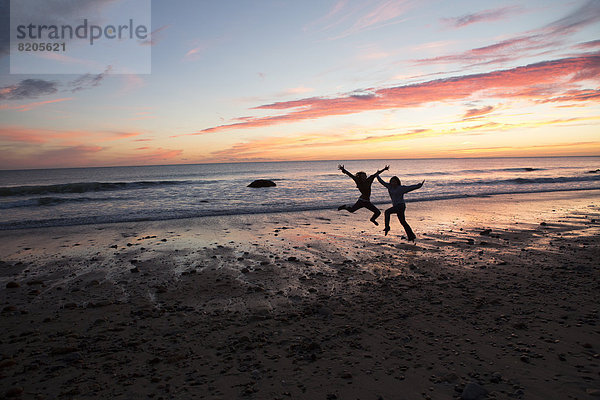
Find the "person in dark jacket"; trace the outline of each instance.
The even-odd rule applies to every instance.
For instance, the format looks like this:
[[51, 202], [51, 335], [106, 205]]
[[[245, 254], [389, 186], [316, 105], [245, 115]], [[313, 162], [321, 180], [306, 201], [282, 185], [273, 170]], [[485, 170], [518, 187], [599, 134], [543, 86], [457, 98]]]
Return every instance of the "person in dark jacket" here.
[[371, 187], [374, 180], [382, 172], [389, 169], [389, 166], [385, 166], [383, 169], [379, 170], [374, 174], [368, 177], [365, 172], [357, 172], [355, 175], [346, 170], [343, 165], [338, 165], [338, 169], [353, 179], [361, 194], [355, 204], [350, 207], [343, 205], [337, 208], [340, 210], [346, 210], [352, 213], [359, 209], [365, 207], [374, 213], [370, 220], [374, 225], [379, 225], [376, 220], [382, 212], [375, 206], [371, 203], [370, 199], [371, 191]]

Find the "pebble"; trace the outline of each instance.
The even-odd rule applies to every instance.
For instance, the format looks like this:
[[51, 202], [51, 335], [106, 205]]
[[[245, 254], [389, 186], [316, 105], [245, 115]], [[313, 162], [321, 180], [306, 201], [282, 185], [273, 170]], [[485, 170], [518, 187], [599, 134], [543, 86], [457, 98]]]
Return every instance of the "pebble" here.
[[462, 392], [461, 397], [462, 400], [478, 400], [482, 398], [487, 395], [488, 391], [480, 385], [474, 382], [469, 382], [465, 387]]
[[6, 284], [6, 288], [10, 289], [15, 288], [19, 288], [20, 286], [17, 282], [11, 281]]

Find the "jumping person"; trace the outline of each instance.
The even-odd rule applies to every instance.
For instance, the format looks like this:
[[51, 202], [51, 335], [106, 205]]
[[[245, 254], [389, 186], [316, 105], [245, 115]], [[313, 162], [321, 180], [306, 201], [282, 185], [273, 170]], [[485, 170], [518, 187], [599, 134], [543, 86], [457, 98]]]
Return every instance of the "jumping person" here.
[[359, 198], [353, 206], [349, 207], [345, 205], [338, 207], [338, 211], [344, 209], [352, 213], [361, 208], [365, 207], [374, 213], [370, 220], [375, 226], [379, 225], [376, 220], [382, 212], [375, 206], [371, 203], [370, 199], [371, 191], [371, 187], [375, 177], [379, 177], [379, 174], [390, 168], [386, 165], [383, 169], [368, 177], [365, 172], [358, 172], [354, 175], [346, 170], [343, 165], [338, 165], [338, 169], [353, 179], [361, 194]]
[[390, 229], [389, 223], [391, 214], [393, 213], [397, 214], [399, 220], [406, 232], [408, 241], [415, 241], [416, 236], [407, 222], [405, 216], [406, 205], [404, 199], [404, 194], [422, 187], [424, 183], [424, 180], [418, 184], [407, 186], [402, 186], [400, 180], [397, 176], [393, 176], [388, 184], [378, 176], [377, 177], [378, 181], [387, 188], [390, 196], [392, 200], [393, 206], [385, 211], [385, 226], [384, 231], [386, 236]]

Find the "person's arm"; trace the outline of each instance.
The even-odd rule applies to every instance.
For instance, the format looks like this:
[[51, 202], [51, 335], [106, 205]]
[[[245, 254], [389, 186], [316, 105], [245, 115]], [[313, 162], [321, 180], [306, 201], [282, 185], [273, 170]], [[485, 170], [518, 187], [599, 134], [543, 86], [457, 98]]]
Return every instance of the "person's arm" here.
[[406, 190], [405, 193], [418, 189], [422, 187], [424, 183], [424, 179], [421, 183], [413, 185], [406, 186]]
[[343, 173], [347, 175], [354, 180], [356, 180], [354, 175], [345, 169], [343, 165], [339, 164], [341, 165], [338, 165], [338, 169], [340, 169]]
[[379, 175], [383, 172], [387, 170], [389, 170], [389, 165], [386, 165], [383, 169], [379, 170], [374, 174], [369, 177], [369, 179], [374, 179], [375, 177], [379, 178]]
[[381, 178], [378, 174], [376, 177], [380, 184], [381, 184], [388, 189], [390, 184], [386, 182], [382, 179]]

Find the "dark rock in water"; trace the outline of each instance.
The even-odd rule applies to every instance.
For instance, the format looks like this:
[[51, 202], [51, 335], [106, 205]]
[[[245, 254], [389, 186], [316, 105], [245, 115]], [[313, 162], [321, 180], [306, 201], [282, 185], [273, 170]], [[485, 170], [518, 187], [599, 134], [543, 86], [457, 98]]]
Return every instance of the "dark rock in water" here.
[[485, 236], [489, 236], [491, 234], [492, 230], [490, 229], [486, 229], [481, 232], [480, 231], [480, 235]]
[[6, 288], [19, 288], [20, 286], [17, 282], [11, 281], [6, 284]]
[[600, 169], [595, 169], [597, 170], [591, 170], [587, 172], [589, 173], [599, 173], [600, 171]]
[[270, 180], [258, 179], [249, 184], [248, 187], [255, 188], [269, 187], [273, 187], [277, 185], [272, 181]]
[[465, 387], [461, 395], [461, 400], [478, 400], [483, 398], [487, 395], [488, 391], [480, 385], [473, 382], [469, 382]]

